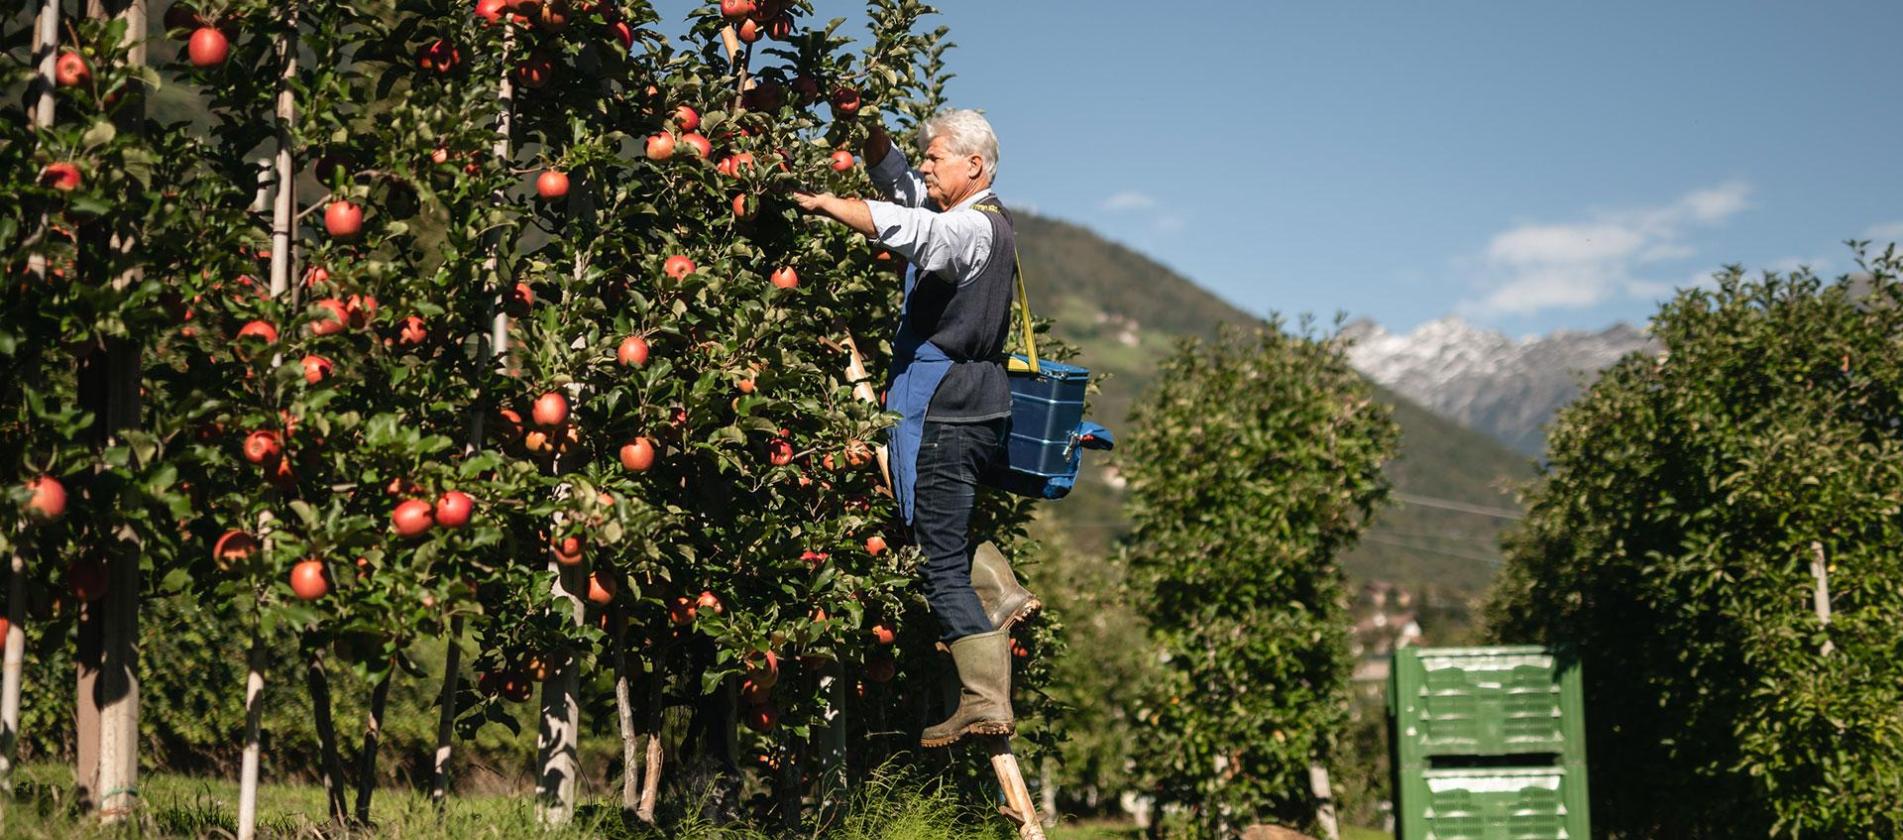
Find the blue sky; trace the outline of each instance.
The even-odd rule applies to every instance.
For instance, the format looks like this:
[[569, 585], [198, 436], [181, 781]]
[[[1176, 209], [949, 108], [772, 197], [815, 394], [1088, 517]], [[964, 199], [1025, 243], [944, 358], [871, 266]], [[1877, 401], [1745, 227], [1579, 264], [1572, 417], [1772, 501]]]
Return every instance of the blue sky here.
[[[1246, 310], [1369, 316], [1398, 331], [1450, 313], [1516, 334], [1644, 321], [1662, 297], [1728, 263], [1779, 270], [1801, 262], [1833, 276], [1853, 268], [1845, 238], [1903, 238], [1903, 49], [1903, 2], [1667, 2], [1515, 3], [1479, 0], [1183, 3], [964, 0], [939, 4], [951, 33], [952, 103], [987, 110], [1002, 140], [1000, 192], [1007, 202], [1082, 224], [1145, 252]], [[856, 16], [857, 3], [819, 0], [820, 15]], [[689, 4], [662, 2], [672, 18]]]

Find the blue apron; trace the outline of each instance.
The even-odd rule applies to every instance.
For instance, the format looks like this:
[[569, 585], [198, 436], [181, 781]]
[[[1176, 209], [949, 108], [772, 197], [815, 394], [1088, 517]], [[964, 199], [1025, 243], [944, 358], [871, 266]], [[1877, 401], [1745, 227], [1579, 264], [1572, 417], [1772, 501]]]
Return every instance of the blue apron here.
[[913, 523], [917, 456], [922, 440], [923, 429], [930, 401], [954, 362], [942, 350], [916, 333], [910, 324], [909, 305], [917, 280], [916, 267], [908, 265], [906, 270], [899, 327], [894, 343], [893, 373], [886, 398], [886, 409], [901, 414], [900, 422], [889, 430], [889, 467], [892, 474], [893, 487], [903, 520], [908, 526]]

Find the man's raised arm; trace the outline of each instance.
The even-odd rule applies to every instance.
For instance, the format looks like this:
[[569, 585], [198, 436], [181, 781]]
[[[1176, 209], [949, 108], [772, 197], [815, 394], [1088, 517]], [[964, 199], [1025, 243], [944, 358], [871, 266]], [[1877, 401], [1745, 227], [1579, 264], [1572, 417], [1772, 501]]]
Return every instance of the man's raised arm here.
[[923, 177], [916, 171], [911, 169], [904, 155], [891, 140], [882, 125], [875, 125], [870, 130], [862, 155], [870, 178], [876, 187], [894, 203], [909, 207], [921, 207], [927, 199], [926, 187]]

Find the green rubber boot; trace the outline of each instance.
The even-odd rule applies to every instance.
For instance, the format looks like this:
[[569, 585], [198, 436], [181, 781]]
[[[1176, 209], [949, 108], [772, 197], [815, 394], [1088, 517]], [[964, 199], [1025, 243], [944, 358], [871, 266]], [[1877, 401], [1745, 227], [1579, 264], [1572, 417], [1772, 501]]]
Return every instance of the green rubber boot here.
[[974, 552], [971, 570], [972, 586], [994, 630], [1008, 630], [1016, 623], [1031, 618], [1043, 605], [1036, 596], [1020, 584], [1004, 555], [993, 542], [987, 541], [980, 544]]
[[1010, 636], [1006, 630], [961, 637], [951, 643], [950, 650], [961, 686], [957, 708], [946, 721], [925, 729], [921, 736], [921, 746], [928, 748], [950, 746], [968, 735], [1012, 735], [1015, 730], [1010, 698], [1011, 672]]

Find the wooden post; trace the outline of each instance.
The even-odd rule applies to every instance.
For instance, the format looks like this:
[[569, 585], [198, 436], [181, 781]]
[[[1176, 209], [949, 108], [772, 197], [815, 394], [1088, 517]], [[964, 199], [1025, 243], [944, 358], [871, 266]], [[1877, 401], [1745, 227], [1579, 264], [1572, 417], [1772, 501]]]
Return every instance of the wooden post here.
[[[464, 618], [458, 614], [452, 621], [442, 684], [436, 746], [433, 758], [431, 801], [438, 808], [445, 806], [449, 785], [449, 765], [453, 752], [454, 724], [457, 712], [456, 699], [459, 689], [461, 651], [459, 645], [464, 628]], [[483, 276], [485, 280], [494, 280], [487, 340], [477, 340], [477, 368], [494, 361], [502, 362], [508, 351], [508, 316], [502, 302], [506, 287], [495, 276], [499, 266], [500, 233], [492, 232], [486, 236]], [[496, 136], [491, 151], [498, 161], [508, 162], [512, 153], [512, 120], [513, 84], [506, 69], [499, 82]], [[464, 453], [470, 455], [481, 449], [484, 435], [484, 415], [479, 407], [471, 410]], [[514, 53], [515, 35], [513, 26], [505, 32], [502, 67], [512, 66], [509, 57]], [[498, 205], [506, 200], [499, 191], [491, 200]]]
[[1317, 822], [1322, 832], [1322, 840], [1339, 840], [1339, 829], [1328, 769], [1318, 762], [1309, 764], [1308, 773], [1311, 791], [1317, 802]]
[[[1820, 622], [1827, 630], [1831, 622], [1831, 610], [1828, 577], [1828, 567], [1822, 543], [1814, 540], [1810, 545], [1812, 554], [1810, 568], [1815, 582], [1813, 597], [1814, 612]], [[1827, 638], [1821, 646], [1821, 655], [1828, 656], [1834, 652], [1834, 643]]]
[[[0, 673], [0, 792], [11, 794], [13, 758], [17, 747], [24, 658], [25, 584], [26, 562], [17, 545], [10, 559], [7, 604], [8, 629], [4, 639], [4, 666]], [[30, 119], [35, 128], [42, 129], [51, 126], [55, 112], [55, 70], [59, 9], [58, 0], [43, 0], [33, 31], [32, 52], [39, 70], [34, 79]], [[29, 255], [28, 270], [37, 277], [44, 277], [45, 257], [37, 253]], [[0, 809], [0, 820], [4, 820], [4, 811]]]
[[261, 628], [254, 625], [247, 660], [248, 669], [245, 690], [246, 725], [241, 767], [241, 786], [238, 814], [238, 840], [253, 840], [256, 835], [256, 806], [260, 753], [260, 731], [265, 650]]
[[[26, 612], [24, 608], [26, 564], [23, 556], [16, 550], [11, 557], [7, 601], [8, 629], [4, 639], [4, 671], [0, 673], [0, 795], [10, 794], [12, 787], [11, 771], [18, 738], [25, 642], [24, 623]], [[0, 810], [0, 828], [4, 828], [4, 810]], [[4, 798], [0, 798], [0, 809], [4, 809]]]
[[[99, 704], [98, 806], [102, 823], [118, 823], [138, 810], [139, 687], [137, 653], [141, 545], [135, 531], [126, 525], [117, 529], [108, 564], [109, 584], [101, 605], [103, 622], [99, 677], [95, 687]], [[107, 340], [105, 422], [107, 444], [115, 443], [117, 431], [140, 426], [141, 347], [135, 340], [122, 337]], [[90, 0], [87, 11], [96, 19], [115, 18], [123, 24], [128, 66], [141, 69], [146, 63], [147, 0]], [[116, 290], [125, 290], [143, 281], [143, 270], [132, 257], [141, 247], [135, 231], [114, 231], [109, 236], [107, 246], [129, 266], [110, 281]], [[146, 96], [136, 75], [128, 81], [126, 97], [113, 118], [120, 133], [135, 136], [143, 130]]]
[[1006, 799], [1006, 805], [1000, 807], [1000, 813], [1018, 824], [1018, 835], [1025, 840], [1044, 840], [1045, 836], [1032, 799], [1010, 745], [1008, 736], [975, 736], [985, 747]]

